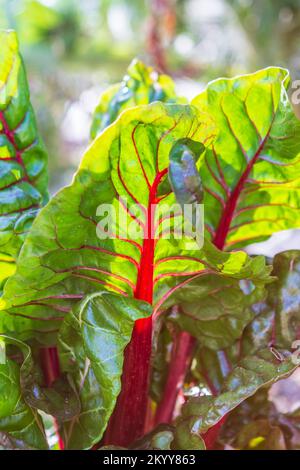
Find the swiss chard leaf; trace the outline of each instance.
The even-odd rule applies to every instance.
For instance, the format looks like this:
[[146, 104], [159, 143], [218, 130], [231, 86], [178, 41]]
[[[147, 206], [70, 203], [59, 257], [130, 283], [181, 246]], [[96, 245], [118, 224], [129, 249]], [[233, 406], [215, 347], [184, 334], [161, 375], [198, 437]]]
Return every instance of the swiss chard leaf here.
[[[48, 197], [47, 188], [47, 155], [43, 144], [38, 134], [34, 113], [30, 102], [29, 91], [25, 71], [19, 50], [16, 34], [12, 31], [0, 31], [0, 41], [1, 45], [0, 56], [0, 258], [1, 276], [0, 283], [11, 274], [13, 261], [17, 256], [27, 233], [40, 207], [46, 202]], [[8, 257], [10, 257], [10, 269], [7, 269]]]
[[70, 449], [76, 449], [89, 448], [100, 440], [112, 412], [121, 389], [121, 377], [123, 365], [123, 355], [125, 347], [129, 343], [135, 321], [150, 316], [153, 310], [149, 304], [105, 291], [86, 296], [66, 318], [61, 328], [59, 336], [59, 344], [62, 369], [72, 376], [76, 385], [81, 401], [81, 412], [71, 420], [64, 424], [63, 435], [66, 447]]
[[35, 410], [29, 407], [23, 399], [20, 383], [20, 369], [17, 363], [6, 357], [5, 363], [0, 363], [0, 438], [3, 447], [22, 449], [47, 449], [48, 447], [41, 419]]
[[193, 100], [193, 104], [210, 115], [215, 120], [218, 130], [218, 135], [212, 146], [206, 153], [200, 166], [200, 175], [204, 184], [206, 216], [206, 228], [216, 246], [236, 249], [266, 239], [275, 232], [300, 226], [299, 206], [300, 202], [300, 123], [295, 116], [287, 95], [287, 90], [289, 83], [289, 75], [286, 70], [278, 68], [268, 68], [252, 74], [229, 79], [219, 79], [210, 83], [205, 91]]
[[169, 76], [157, 73], [152, 67], [148, 67], [142, 62], [135, 59], [128, 68], [127, 73], [124, 77], [122, 82], [112, 86], [102, 94], [100, 101], [94, 112], [91, 128], [91, 138], [93, 139], [117, 118], [121, 112], [134, 106], [148, 104], [155, 101], [168, 102], [179, 102], [184, 103], [185, 99], [179, 99], [175, 92], [175, 84]]
[[[17, 273], [8, 280], [1, 306], [7, 309], [7, 314], [1, 314], [6, 331], [12, 330], [22, 338], [32, 335], [33, 330], [50, 334], [59, 327], [61, 321], [74, 302], [95, 290], [105, 288], [124, 295], [134, 296], [153, 304], [157, 310], [162, 308], [168, 297], [179, 287], [186, 284], [191, 277], [198, 277], [214, 272], [240, 278], [250, 262], [245, 253], [237, 252], [231, 254], [218, 251], [208, 243], [200, 250], [194, 240], [187, 234], [181, 239], [162, 235], [164, 216], [176, 201], [173, 192], [157, 196], [158, 185], [167, 177], [169, 152], [178, 139], [195, 136], [200, 140], [206, 140], [211, 133], [211, 127], [201, 125], [201, 117], [190, 108], [182, 105], [165, 105], [157, 103], [127, 111], [95, 141], [86, 154], [71, 186], [59, 192], [39, 214], [25, 243], [19, 260]], [[97, 223], [97, 207], [105, 203], [117, 207], [123, 217], [110, 238], [101, 238], [103, 227]], [[125, 233], [124, 220], [139, 232], [134, 239]], [[157, 220], [149, 219], [153, 204], [158, 214]], [[149, 235], [157, 223], [156, 240]], [[43, 342], [43, 336], [39, 335], [38, 339]], [[136, 194], [137, 184], [140, 190]]]
[[193, 336], [198, 339], [201, 345], [216, 350], [230, 346], [239, 338], [247, 324], [253, 319], [254, 315], [252, 308], [253, 304], [263, 299], [265, 295], [265, 286], [273, 279], [269, 277], [270, 267], [266, 267], [264, 258], [258, 257], [249, 260], [239, 272], [230, 277], [222, 277], [213, 273], [192, 280], [170, 296], [165, 305], [176, 303], [180, 304], [180, 309], [174, 311], [168, 316], [169, 320], [176, 323], [182, 329], [189, 332]]

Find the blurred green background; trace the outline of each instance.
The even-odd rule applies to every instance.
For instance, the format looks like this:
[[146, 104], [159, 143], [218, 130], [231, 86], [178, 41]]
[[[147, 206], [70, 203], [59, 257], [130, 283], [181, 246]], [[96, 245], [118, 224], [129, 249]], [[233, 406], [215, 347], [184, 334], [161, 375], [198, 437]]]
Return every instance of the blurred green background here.
[[29, 77], [32, 97], [40, 128], [49, 152], [50, 172], [50, 185], [52, 193], [69, 182], [84, 150], [88, 144], [91, 114], [103, 89], [113, 82], [120, 81], [131, 59], [136, 56], [172, 75], [181, 94], [191, 97], [203, 88], [207, 81], [219, 76], [250, 72], [269, 65], [287, 66], [295, 77], [300, 77], [300, 0], [81, 0], [0, 0], [0, 28], [14, 28], [18, 34]]

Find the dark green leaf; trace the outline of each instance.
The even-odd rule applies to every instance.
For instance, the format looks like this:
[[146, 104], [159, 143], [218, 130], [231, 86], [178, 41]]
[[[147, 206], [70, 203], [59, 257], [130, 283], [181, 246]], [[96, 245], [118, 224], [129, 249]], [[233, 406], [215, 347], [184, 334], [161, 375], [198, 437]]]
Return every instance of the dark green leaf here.
[[38, 365], [34, 362], [31, 350], [28, 344], [22, 342], [14, 338], [1, 335], [0, 338], [4, 339], [6, 344], [15, 346], [22, 354], [22, 363], [20, 367], [20, 385], [23, 399], [30, 407], [44, 412], [56, 418], [60, 421], [64, 421], [69, 420], [80, 412], [80, 401], [68, 376], [63, 374], [55, 381], [52, 383], [51, 387], [45, 387], [43, 374]]
[[247, 324], [253, 319], [254, 315], [252, 308], [253, 303], [263, 299], [265, 295], [265, 284], [271, 281], [269, 277], [270, 268], [265, 266], [265, 260], [261, 256], [248, 260], [248, 262], [239, 273], [227, 278], [213, 274], [207, 275], [194, 279], [177, 291], [167, 301], [180, 304], [180, 309], [169, 315], [169, 319], [198, 339], [201, 345], [216, 350], [230, 346], [239, 338]]
[[66, 316], [59, 335], [60, 356], [62, 361], [62, 369], [67, 372], [73, 377], [81, 402], [81, 411], [74, 419], [64, 424], [63, 435], [66, 447], [70, 449], [84, 449], [89, 448], [100, 440], [105, 429], [109, 418], [115, 406], [116, 400], [121, 388], [121, 379], [124, 349], [130, 340], [134, 324], [137, 319], [148, 317], [153, 311], [149, 304], [105, 291], [101, 291], [88, 296], [73, 310]]
[[[147, 224], [152, 198], [156, 205], [155, 216], [169, 215], [175, 201], [173, 192], [158, 201], [154, 193], [159, 180], [164, 178], [168, 170], [169, 152], [176, 141], [193, 134], [209, 136], [211, 131], [207, 126], [201, 127], [200, 117], [188, 107], [181, 105], [166, 105], [155, 103], [144, 107], [138, 107], [123, 113], [119, 120], [96, 139], [85, 155], [72, 184], [57, 194], [39, 214], [25, 243], [18, 261], [18, 272], [9, 279], [6, 285], [1, 307], [8, 311], [1, 316], [4, 331], [10, 331], [22, 338], [33, 336], [40, 341], [47, 341], [44, 334], [32, 334], [37, 331], [46, 333], [51, 342], [64, 316], [78, 299], [103, 287], [121, 294], [140, 297], [142, 288], [146, 288], [147, 299], [159, 310], [166, 304], [166, 300], [179, 287], [186, 284], [191, 277], [198, 277], [214, 272], [227, 276], [241, 278], [248, 275], [249, 268], [264, 272], [262, 259], [258, 257], [254, 264], [243, 252], [228, 253], [220, 252], [207, 242], [200, 251], [193, 235], [185, 234], [180, 240], [171, 234], [162, 235], [160, 227], [156, 233], [157, 243], [148, 237]], [[117, 209], [122, 218], [111, 230], [109, 237], [101, 238], [102, 230], [98, 223], [97, 209], [100, 204], [110, 204]], [[137, 238], [131, 238], [123, 224], [125, 219], [128, 225], [137, 231]], [[138, 205], [141, 212], [137, 219], [133, 214]], [[173, 218], [182, 224], [182, 215]], [[120, 200], [127, 201], [127, 212]], [[142, 255], [146, 250], [149, 260]], [[159, 227], [161, 220], [156, 219]], [[155, 226], [151, 221], [150, 228]]]
[[[299, 410], [289, 413], [282, 413], [278, 411], [273, 402], [269, 401], [269, 387], [259, 390], [255, 395], [244, 402], [230, 414], [221, 432], [220, 441], [224, 444], [228, 444], [234, 447], [238, 447], [249, 446], [250, 439], [245, 439], [245, 435], [249, 437], [249, 429], [253, 439], [252, 447], [255, 451], [257, 445], [261, 448], [271, 448], [274, 442], [268, 440], [269, 432], [272, 436], [272, 428], [275, 429], [273, 437], [277, 436], [281, 439], [275, 441], [275, 445], [282, 443], [282, 435], [284, 438], [284, 442], [288, 449], [299, 449], [300, 443]], [[262, 423], [262, 429], [269, 429], [268, 433], [261, 433], [258, 423]], [[256, 437], [264, 437], [264, 440], [260, 439], [256, 441]]]
[[29, 407], [22, 396], [20, 381], [20, 369], [18, 365], [7, 357], [4, 362], [0, 364], [0, 441], [2, 446], [6, 448], [31, 449], [47, 449], [47, 444], [41, 419], [35, 410]]

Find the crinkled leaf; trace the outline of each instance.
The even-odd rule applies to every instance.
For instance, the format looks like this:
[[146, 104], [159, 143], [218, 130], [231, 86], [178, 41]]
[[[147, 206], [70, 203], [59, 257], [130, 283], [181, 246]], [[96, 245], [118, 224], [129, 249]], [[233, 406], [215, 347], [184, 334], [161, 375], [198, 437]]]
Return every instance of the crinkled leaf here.
[[294, 341], [298, 339], [298, 334], [300, 326], [300, 297], [299, 293], [300, 273], [300, 253], [297, 249], [276, 254], [273, 263], [273, 269], [272, 274], [276, 280], [267, 286], [264, 298], [257, 302], [254, 297], [251, 308], [253, 319], [247, 325], [238, 341], [230, 347], [223, 351], [213, 351], [204, 349], [197, 351], [196, 356], [199, 362], [198, 371], [212, 384], [214, 389], [219, 390], [230, 368], [236, 365], [243, 356], [253, 354], [268, 347], [276, 354], [277, 349], [286, 349], [292, 351]]
[[198, 339], [201, 345], [216, 350], [230, 346], [240, 337], [245, 327], [253, 318], [252, 304], [264, 298], [265, 294], [264, 286], [272, 280], [269, 276], [270, 268], [265, 265], [264, 257], [257, 257], [249, 260], [241, 271], [230, 278], [222, 277], [215, 274], [210, 274], [194, 279], [177, 291], [166, 301], [180, 303], [180, 309], [172, 312], [168, 318]]
[[[193, 372], [197, 378], [200, 373], [199, 382], [205, 384], [216, 397], [203, 397], [192, 399], [190, 403], [194, 404], [191, 409], [196, 410], [199, 404], [198, 417], [207, 414], [196, 426], [204, 433], [222, 419], [226, 414], [252, 395], [263, 386], [271, 384], [280, 379], [288, 376], [297, 368], [298, 363], [293, 353], [293, 343], [297, 337], [299, 329], [299, 314], [300, 298], [298, 294], [300, 257], [298, 250], [292, 250], [276, 255], [272, 273], [278, 279], [268, 286], [265, 301], [253, 305], [254, 318], [245, 329], [240, 339], [229, 348], [215, 352], [201, 347], [196, 353], [195, 357], [198, 364]], [[191, 423], [196, 421], [196, 417], [190, 417], [191, 421], [183, 421], [184, 430], [191, 429]]]
[[286, 70], [272, 67], [252, 74], [228, 79], [219, 79], [210, 83], [205, 91], [191, 102], [202, 111], [207, 112], [215, 120], [218, 130], [218, 135], [212, 146], [206, 153], [200, 168], [201, 179], [204, 183], [206, 224], [207, 231], [218, 248], [239, 248], [266, 239], [275, 232], [300, 226], [300, 123], [294, 114], [286, 92], [289, 84], [289, 75]]
[[63, 436], [67, 449], [82, 449], [89, 448], [101, 439], [121, 388], [121, 379], [124, 349], [130, 340], [134, 324], [137, 319], [148, 317], [153, 312], [150, 304], [104, 291], [87, 296], [66, 317], [59, 334], [59, 344], [62, 369], [70, 374], [74, 379], [81, 402], [81, 411], [75, 418], [64, 424]]
[[27, 233], [39, 209], [46, 201], [48, 197], [47, 190], [47, 155], [43, 144], [39, 136], [33, 111], [30, 101], [29, 91], [24, 66], [20, 55], [16, 34], [12, 31], [0, 31], [0, 41], [1, 45], [0, 56], [0, 261], [1, 277], [0, 282], [11, 274], [11, 270], [7, 269], [7, 260], [3, 261], [3, 257], [11, 256], [14, 260], [18, 254]]
[[272, 334], [276, 337], [275, 341], [277, 346], [282, 347], [289, 348], [294, 340], [298, 339], [299, 335], [300, 321], [300, 251], [296, 250], [291, 250], [277, 254], [274, 259], [273, 264], [273, 269], [272, 274], [278, 279], [277, 282], [269, 286], [267, 302], [275, 312], [275, 328]]
[[70, 381], [70, 378], [65, 374], [61, 374], [61, 376], [52, 383], [51, 387], [45, 387], [43, 374], [38, 365], [34, 361], [31, 349], [28, 344], [22, 342], [14, 338], [1, 335], [0, 340], [3, 339], [7, 345], [13, 345], [16, 349], [22, 353], [22, 362], [20, 368], [20, 384], [23, 400], [32, 408], [41, 410], [49, 415], [51, 415], [61, 421], [69, 420], [80, 412], [80, 402], [73, 385]]
[[277, 381], [290, 375], [297, 366], [293, 363], [290, 352], [285, 350], [278, 351], [282, 359], [278, 359], [268, 348], [259, 350], [256, 354], [249, 356], [245, 356], [232, 371], [228, 376], [219, 396], [205, 396], [192, 398], [183, 406], [182, 413], [177, 422], [175, 437], [175, 442], [179, 444], [185, 440], [189, 435], [197, 442], [198, 438], [213, 426], [223, 419], [222, 418], [246, 399], [256, 393], [262, 386], [269, 385]]
[[185, 103], [184, 99], [176, 97], [175, 84], [169, 76], [157, 73], [152, 67], [148, 67], [142, 62], [135, 59], [130, 65], [121, 83], [112, 86], [102, 94], [100, 101], [94, 112], [91, 128], [91, 138], [93, 139], [110, 124], [117, 119], [120, 113], [126, 109], [139, 105], [148, 104], [155, 101], [168, 102], [178, 102]]
[[286, 450], [286, 445], [284, 436], [282, 431], [279, 426], [275, 426], [271, 424], [268, 420], [261, 419], [248, 424], [243, 427], [239, 433], [235, 442], [234, 446], [239, 449], [250, 450]]
[[43, 428], [41, 419], [37, 413], [27, 405], [23, 398], [20, 383], [20, 370], [18, 365], [7, 357], [5, 362], [0, 364], [0, 437], [1, 445], [6, 448], [31, 449], [47, 449], [47, 444]]

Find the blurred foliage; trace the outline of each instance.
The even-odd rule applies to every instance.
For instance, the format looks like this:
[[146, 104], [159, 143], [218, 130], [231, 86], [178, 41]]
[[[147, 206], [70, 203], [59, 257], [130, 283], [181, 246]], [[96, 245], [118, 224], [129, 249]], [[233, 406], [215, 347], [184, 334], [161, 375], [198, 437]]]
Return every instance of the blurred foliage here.
[[52, 192], [71, 180], [71, 176], [88, 141], [91, 115], [103, 90], [112, 83], [119, 82], [132, 58], [136, 56], [172, 74], [180, 87], [180, 93], [188, 96], [208, 81], [218, 76], [249, 72], [271, 64], [287, 66], [295, 77], [300, 74], [300, 0], [86, 0], [82, 2], [70, 0], [0, 0], [0, 27], [17, 29], [30, 80], [32, 98], [38, 117], [39, 125], [50, 154]]
[[262, 389], [253, 396], [241, 404], [229, 417], [219, 436], [220, 446], [229, 445], [233, 448], [237, 449], [256, 450], [281, 450], [290, 449], [299, 450], [300, 446], [300, 413], [298, 408], [291, 412], [281, 413], [269, 399], [269, 388], [267, 387]]

